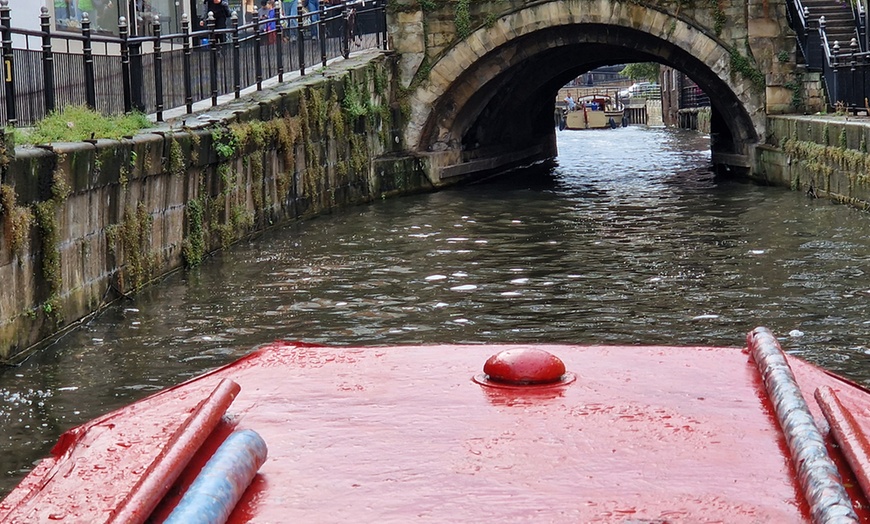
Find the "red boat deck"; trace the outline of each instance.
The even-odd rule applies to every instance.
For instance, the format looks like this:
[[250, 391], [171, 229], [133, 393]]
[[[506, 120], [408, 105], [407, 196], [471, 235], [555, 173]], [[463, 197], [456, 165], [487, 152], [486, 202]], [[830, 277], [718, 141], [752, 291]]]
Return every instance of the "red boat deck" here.
[[[788, 448], [754, 361], [740, 348], [679, 347], [537, 346], [558, 356], [577, 380], [565, 385], [522, 388], [488, 387], [474, 381], [488, 357], [508, 347], [471, 345], [375, 348], [328, 348], [275, 343], [239, 361], [70, 431], [49, 456], [0, 505], [0, 522], [110, 522], [146, 472], [151, 471], [170, 437], [223, 377], [233, 379], [242, 389], [222, 420], [151, 519], [160, 522], [202, 464], [232, 429], [249, 428], [259, 433], [268, 445], [268, 457], [230, 518], [231, 522], [610, 522], [618, 523], [725, 522], [810, 522], [810, 510], [797, 481]], [[830, 385], [864, 431], [870, 431], [870, 394], [797, 359], [788, 359], [823, 436], [829, 427], [812, 395], [817, 386]], [[861, 520], [867, 520], [866, 501], [836, 449], [828, 443]]]

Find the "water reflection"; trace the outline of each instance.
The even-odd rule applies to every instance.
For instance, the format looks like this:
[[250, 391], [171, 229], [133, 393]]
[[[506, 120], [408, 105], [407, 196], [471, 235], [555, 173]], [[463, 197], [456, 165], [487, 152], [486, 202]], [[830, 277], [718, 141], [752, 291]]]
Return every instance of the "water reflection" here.
[[20, 367], [0, 370], [0, 494], [8, 490], [38, 457], [45, 455], [61, 431], [120, 405], [245, 354], [256, 345], [280, 338], [339, 345], [510, 342], [629, 343], [742, 345], [745, 332], [764, 324], [784, 339], [785, 348], [870, 386], [868, 301], [870, 280], [865, 268], [870, 255], [870, 219], [866, 213], [784, 190], [718, 179], [708, 170], [709, 142], [696, 134], [629, 127], [615, 130], [559, 132], [560, 159], [552, 170], [535, 169], [493, 182], [372, 204], [277, 230], [207, 260], [199, 270], [177, 273], [134, 299], [107, 310]]

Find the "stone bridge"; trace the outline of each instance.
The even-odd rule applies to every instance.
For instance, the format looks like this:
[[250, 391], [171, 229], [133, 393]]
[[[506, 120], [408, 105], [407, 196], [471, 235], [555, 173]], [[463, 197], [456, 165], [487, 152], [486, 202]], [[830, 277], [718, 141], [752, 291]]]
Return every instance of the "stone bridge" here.
[[554, 101], [559, 88], [580, 74], [604, 65], [653, 61], [668, 65], [689, 75], [712, 100], [711, 145], [714, 163], [719, 167], [747, 169], [752, 167], [756, 144], [765, 138], [766, 115], [790, 111], [796, 45], [786, 22], [786, 4], [780, 0], [487, 0], [391, 0], [387, 19], [393, 47], [399, 55], [399, 80], [406, 94], [403, 110], [408, 119], [403, 138], [406, 149], [429, 158], [429, 176], [435, 181], [555, 155]]

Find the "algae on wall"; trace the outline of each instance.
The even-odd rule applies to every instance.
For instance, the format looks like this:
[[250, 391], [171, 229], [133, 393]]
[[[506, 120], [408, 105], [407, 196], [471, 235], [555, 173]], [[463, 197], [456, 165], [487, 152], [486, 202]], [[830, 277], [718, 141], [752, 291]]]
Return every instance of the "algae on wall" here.
[[780, 116], [768, 118], [769, 131], [766, 142], [757, 149], [757, 178], [803, 192], [814, 197], [822, 197], [863, 209], [870, 209], [870, 156], [867, 145], [870, 128], [835, 117], [814, 119], [797, 117]]
[[422, 169], [404, 176], [400, 187], [380, 182], [385, 172], [373, 169], [373, 160], [396, 148], [393, 61], [379, 54], [373, 60], [278, 88], [268, 98], [227, 110], [228, 119], [217, 124], [156, 130], [122, 140], [97, 140], [85, 143], [54, 144], [49, 148], [16, 150], [0, 186], [0, 281], [15, 283], [0, 288], [0, 361], [16, 359], [45, 337], [82, 318], [119, 296], [127, 296], [177, 267], [199, 264], [207, 255], [253, 233], [285, 222], [380, 198], [430, 188]]

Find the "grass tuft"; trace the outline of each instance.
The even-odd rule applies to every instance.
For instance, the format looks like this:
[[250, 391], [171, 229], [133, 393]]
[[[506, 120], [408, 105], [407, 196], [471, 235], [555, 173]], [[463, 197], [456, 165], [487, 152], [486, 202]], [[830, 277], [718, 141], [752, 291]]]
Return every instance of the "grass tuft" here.
[[144, 114], [138, 113], [116, 116], [105, 116], [84, 106], [68, 106], [60, 111], [53, 111], [45, 118], [36, 123], [34, 127], [26, 129], [15, 129], [15, 139], [17, 144], [46, 144], [54, 142], [77, 142], [90, 139], [118, 139], [134, 134], [138, 131], [153, 125]]

